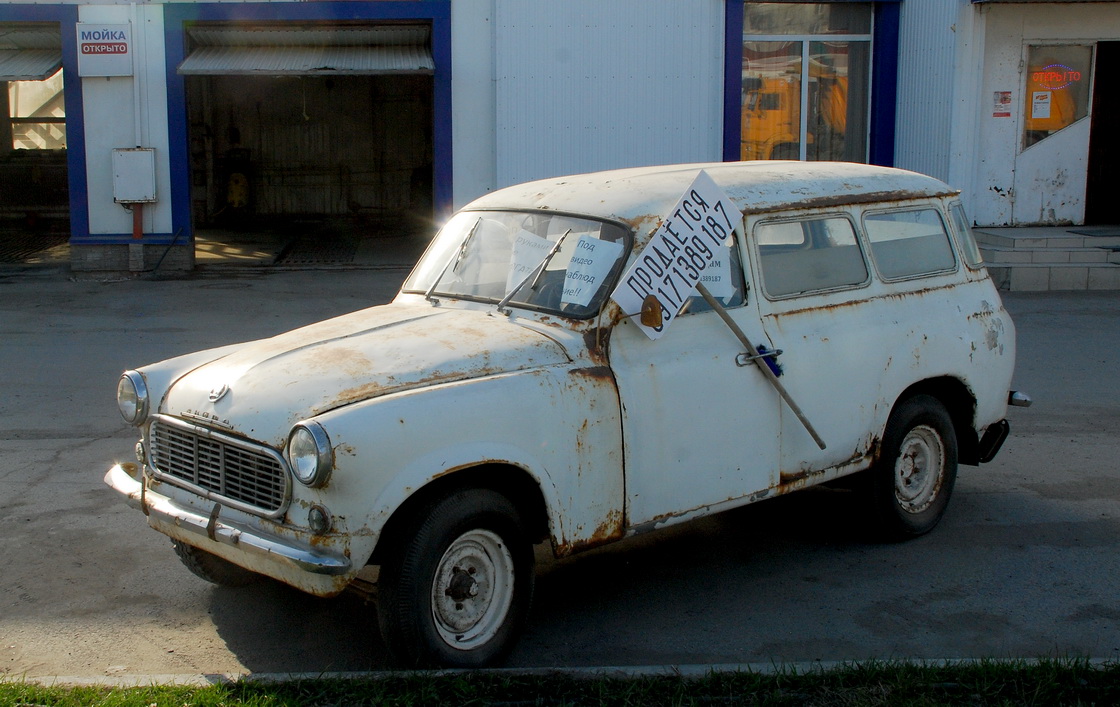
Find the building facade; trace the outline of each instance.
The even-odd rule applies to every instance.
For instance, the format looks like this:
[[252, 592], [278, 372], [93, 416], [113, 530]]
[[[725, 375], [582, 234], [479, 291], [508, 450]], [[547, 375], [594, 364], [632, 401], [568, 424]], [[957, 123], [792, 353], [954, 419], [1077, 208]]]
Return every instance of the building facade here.
[[1105, 168], [1115, 142], [1107, 130], [1120, 2], [1003, 2], [999, 0], [839, 0], [812, 2], [729, 0], [570, 0], [561, 4], [514, 0], [360, 0], [309, 2], [0, 3], [0, 117], [0, 218], [65, 218], [75, 270], [146, 270], [154, 257], [168, 258], [163, 267], [191, 267], [198, 233], [249, 228], [285, 234], [333, 221], [371, 232], [429, 232], [451, 210], [496, 187], [557, 174], [661, 163], [746, 159], [840, 159], [906, 167], [945, 179], [963, 190], [972, 219], [982, 225], [1116, 222], [1107, 195], [1115, 177]]
[[1120, 118], [1120, 105], [1116, 99], [1120, 53], [1120, 2], [1069, 0], [940, 0], [936, 2], [905, 2], [901, 14], [896, 165], [939, 177], [962, 189], [973, 221], [982, 226], [1120, 224], [1120, 211], [1114, 196], [1119, 181], [1110, 166], [1120, 155], [1120, 147], [1111, 126]]

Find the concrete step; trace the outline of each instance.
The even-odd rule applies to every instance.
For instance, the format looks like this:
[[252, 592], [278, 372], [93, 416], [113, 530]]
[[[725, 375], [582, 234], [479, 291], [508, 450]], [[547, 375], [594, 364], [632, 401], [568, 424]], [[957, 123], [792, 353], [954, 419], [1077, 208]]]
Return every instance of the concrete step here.
[[1120, 290], [1120, 227], [1096, 227], [1069, 226], [1061, 227], [975, 228], [974, 232], [989, 272], [1000, 289], [1018, 291], [1079, 290]]
[[980, 249], [986, 263], [990, 265], [1047, 264], [1081, 264], [1120, 263], [1120, 251], [1112, 248], [1083, 247], [1073, 248], [1053, 248], [1049, 247], [1033, 248], [1017, 248], [982, 244]]
[[1057, 264], [1039, 263], [1021, 263], [1002, 265], [989, 263], [987, 268], [998, 289], [1012, 291], [1098, 290], [1120, 290], [1120, 264], [1114, 263], [1061, 263]]
[[[1111, 230], [1101, 229], [1101, 233], [1117, 233], [1117, 235], [1086, 235], [1073, 232], [1067, 229], [1081, 227], [1026, 227], [1022, 228], [975, 228], [974, 233], [979, 244], [984, 245], [1018, 248], [1099, 248], [1120, 247], [1120, 232]], [[1086, 232], [1091, 232], [1092, 228], [1086, 227]]]

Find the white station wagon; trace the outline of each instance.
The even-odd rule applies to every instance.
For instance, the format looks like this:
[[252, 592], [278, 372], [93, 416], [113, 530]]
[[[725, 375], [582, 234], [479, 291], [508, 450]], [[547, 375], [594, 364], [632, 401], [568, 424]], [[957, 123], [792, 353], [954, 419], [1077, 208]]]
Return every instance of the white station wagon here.
[[760, 162], [650, 167], [549, 179], [495, 191], [461, 210], [441, 229], [394, 301], [262, 340], [195, 353], [123, 373], [117, 399], [125, 420], [139, 429], [138, 461], [112, 467], [105, 481], [145, 513], [150, 526], [170, 536], [179, 558], [201, 578], [232, 586], [266, 575], [321, 597], [339, 594], [368, 566], [377, 566], [377, 611], [385, 643], [402, 666], [485, 666], [505, 657], [526, 620], [534, 585], [534, 545], [545, 541], [558, 558], [643, 532], [850, 476], [883, 538], [900, 539], [931, 531], [947, 507], [958, 467], [992, 460], [1008, 434], [1007, 405], [1029, 405], [1029, 396], [1011, 390], [1016, 333], [979, 256], [956, 192], [936, 179], [894, 169], [842, 163]]

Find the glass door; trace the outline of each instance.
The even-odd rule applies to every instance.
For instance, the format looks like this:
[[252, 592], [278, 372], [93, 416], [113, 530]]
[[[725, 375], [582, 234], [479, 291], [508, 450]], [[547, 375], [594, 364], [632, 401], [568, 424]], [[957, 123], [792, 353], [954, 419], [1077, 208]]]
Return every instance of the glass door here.
[[745, 160], [756, 159], [839, 160], [862, 162], [867, 160], [872, 7], [870, 3], [814, 3], [798, 4], [776, 3], [750, 3], [745, 5], [742, 65], [742, 119], [740, 157]]

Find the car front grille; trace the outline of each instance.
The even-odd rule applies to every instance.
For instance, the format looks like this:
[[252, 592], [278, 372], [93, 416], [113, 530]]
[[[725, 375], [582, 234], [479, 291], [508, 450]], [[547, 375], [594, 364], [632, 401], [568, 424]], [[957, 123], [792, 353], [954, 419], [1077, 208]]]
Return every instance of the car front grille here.
[[251, 443], [210, 429], [160, 415], [150, 426], [149, 461], [157, 474], [167, 480], [246, 511], [274, 516], [284, 511], [289, 491], [289, 476], [286, 464], [278, 452], [268, 447]]

